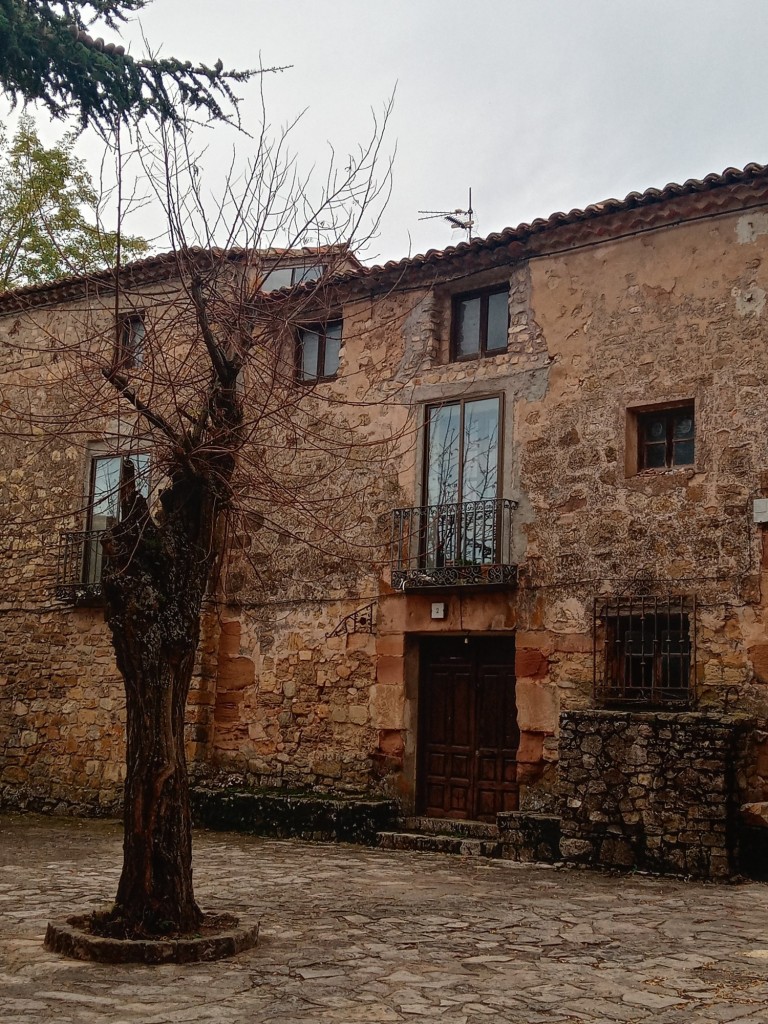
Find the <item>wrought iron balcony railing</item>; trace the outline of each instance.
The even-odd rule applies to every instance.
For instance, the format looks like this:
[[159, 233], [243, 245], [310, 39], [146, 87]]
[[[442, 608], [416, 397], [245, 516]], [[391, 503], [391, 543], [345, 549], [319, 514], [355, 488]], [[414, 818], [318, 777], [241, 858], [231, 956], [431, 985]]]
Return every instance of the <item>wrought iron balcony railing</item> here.
[[391, 576], [393, 588], [403, 590], [422, 588], [450, 588], [460, 586], [514, 586], [517, 581], [517, 567], [512, 561], [512, 516], [517, 503], [509, 499], [489, 499], [478, 501], [397, 509], [393, 511], [391, 546]]
[[91, 530], [87, 531], [65, 531], [60, 534], [56, 586], [56, 599], [75, 604], [86, 604], [100, 599], [102, 594], [101, 580], [103, 556], [101, 538], [106, 531], [102, 530]]

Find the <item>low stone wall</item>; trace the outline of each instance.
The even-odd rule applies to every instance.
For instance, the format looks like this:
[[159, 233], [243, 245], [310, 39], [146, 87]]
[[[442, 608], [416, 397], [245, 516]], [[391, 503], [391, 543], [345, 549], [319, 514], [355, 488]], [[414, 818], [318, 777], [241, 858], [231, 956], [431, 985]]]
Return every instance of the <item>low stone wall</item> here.
[[398, 804], [389, 800], [339, 799], [308, 794], [292, 794], [244, 790], [194, 788], [190, 791], [194, 823], [212, 829], [240, 831], [283, 838], [296, 837], [304, 839], [374, 844], [377, 832], [391, 828], [399, 812]]
[[729, 716], [690, 712], [674, 713], [591, 710], [563, 713], [560, 726], [560, 793], [562, 804], [561, 855], [565, 860], [609, 867], [636, 868], [701, 878], [724, 879], [737, 870], [737, 774], [754, 722]]

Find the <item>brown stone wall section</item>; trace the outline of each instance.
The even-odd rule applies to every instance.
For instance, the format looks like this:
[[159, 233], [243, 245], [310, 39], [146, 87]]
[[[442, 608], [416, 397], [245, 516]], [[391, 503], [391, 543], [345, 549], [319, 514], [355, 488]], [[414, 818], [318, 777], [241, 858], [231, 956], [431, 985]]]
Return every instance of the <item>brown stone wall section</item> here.
[[552, 637], [546, 632], [528, 632], [521, 630], [516, 635], [515, 659], [516, 699], [520, 742], [517, 755], [517, 776], [520, 787], [520, 804], [523, 809], [541, 807], [541, 801], [536, 795], [536, 790], [545, 773], [550, 749], [545, 752], [545, 743], [549, 738], [556, 741], [559, 712], [559, 696], [556, 685], [550, 679], [550, 656], [552, 649]]
[[[265, 605], [222, 615], [219, 637], [214, 737], [210, 756], [212, 769], [228, 777], [235, 773], [246, 783], [254, 786], [359, 793], [374, 789], [372, 755], [378, 746], [378, 730], [399, 728], [387, 710], [386, 696], [393, 688], [376, 683], [376, 637], [370, 633], [350, 633], [338, 636], [326, 635], [360, 603], [340, 602], [323, 603], [307, 602], [281, 608], [279, 615]], [[384, 677], [397, 665], [397, 657], [390, 656], [391, 663], [383, 662]]]
[[0, 805], [41, 810], [66, 810], [113, 813], [120, 803], [124, 773], [124, 694], [100, 610], [93, 609], [59, 609], [31, 614], [19, 612], [2, 614], [3, 647], [0, 694]]

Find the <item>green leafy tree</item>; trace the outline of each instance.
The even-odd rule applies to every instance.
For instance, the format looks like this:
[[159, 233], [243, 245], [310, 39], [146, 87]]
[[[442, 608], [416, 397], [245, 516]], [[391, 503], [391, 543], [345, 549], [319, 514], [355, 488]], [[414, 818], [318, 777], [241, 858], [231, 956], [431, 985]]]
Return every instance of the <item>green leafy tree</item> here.
[[[12, 141], [0, 129], [0, 291], [28, 284], [35, 284], [70, 274], [85, 274], [115, 264], [118, 238], [117, 233], [103, 230], [97, 218], [98, 195], [85, 165], [73, 152], [75, 133], [69, 133], [55, 146], [46, 149], [40, 141], [32, 117], [23, 115]], [[120, 238], [122, 258], [135, 258], [147, 252], [149, 246], [143, 239], [124, 235]]]
[[147, 5], [147, 0], [0, 0], [0, 89], [13, 101], [41, 101], [56, 119], [77, 115], [83, 127], [89, 124], [107, 132], [121, 121], [128, 123], [151, 115], [161, 121], [181, 125], [188, 111], [216, 120], [229, 120], [225, 106], [235, 110], [238, 104], [231, 85], [249, 80], [257, 71], [225, 71], [220, 59], [211, 67], [170, 57], [137, 59], [126, 53], [124, 47], [90, 36], [86, 30], [97, 24], [118, 32], [120, 24]]

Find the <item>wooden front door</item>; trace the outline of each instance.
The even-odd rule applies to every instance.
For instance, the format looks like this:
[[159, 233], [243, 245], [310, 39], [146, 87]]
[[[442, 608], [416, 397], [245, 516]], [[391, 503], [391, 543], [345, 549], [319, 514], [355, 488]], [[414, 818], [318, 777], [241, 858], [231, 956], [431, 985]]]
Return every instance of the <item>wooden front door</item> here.
[[442, 638], [422, 641], [421, 655], [418, 805], [419, 812], [429, 816], [494, 822], [498, 811], [518, 809], [516, 758], [519, 738], [516, 716], [513, 640]]

